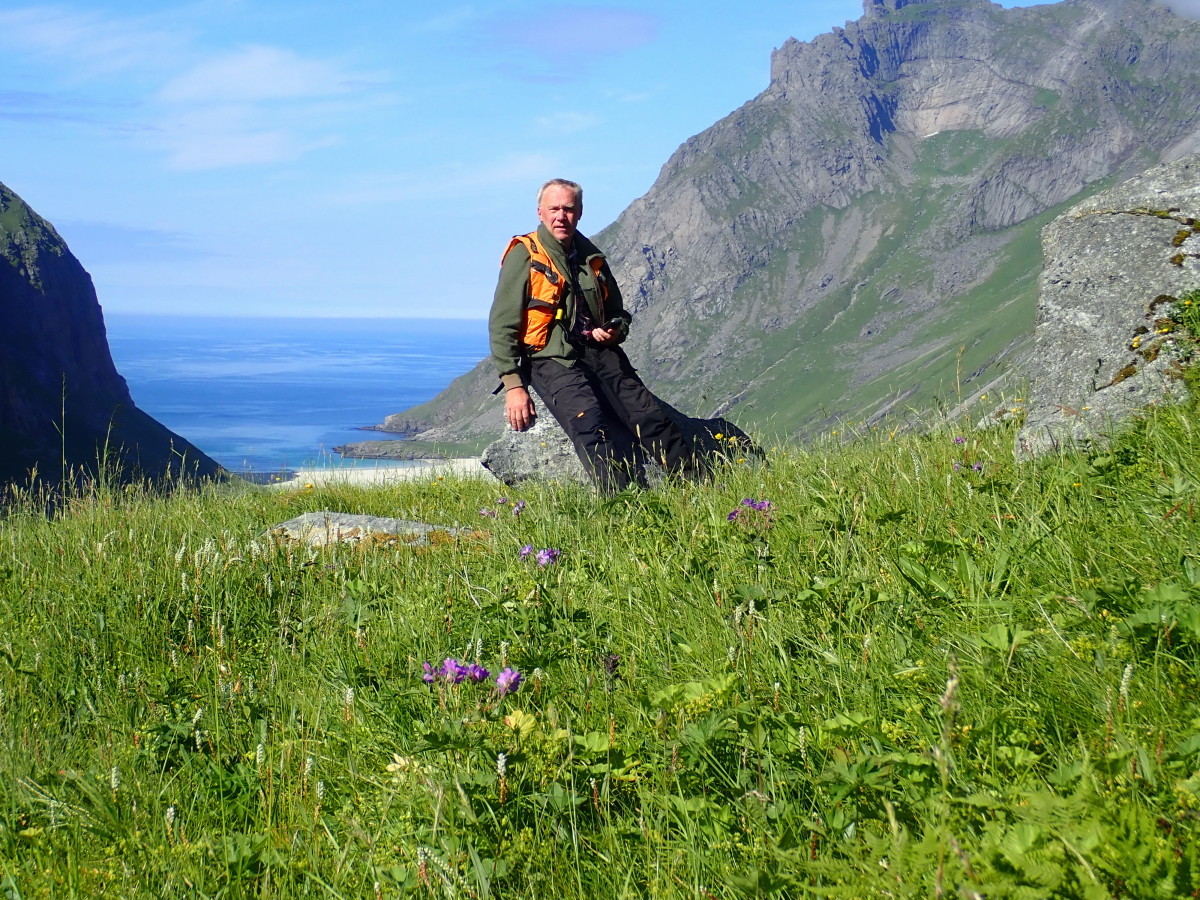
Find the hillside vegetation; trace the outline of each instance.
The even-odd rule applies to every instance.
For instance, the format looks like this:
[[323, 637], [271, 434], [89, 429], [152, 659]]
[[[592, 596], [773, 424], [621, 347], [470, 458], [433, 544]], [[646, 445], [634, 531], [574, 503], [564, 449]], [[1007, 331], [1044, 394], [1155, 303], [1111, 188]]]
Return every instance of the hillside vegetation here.
[[[1011, 430], [907, 436], [872, 429], [849, 445], [829, 435], [804, 449], [773, 449], [762, 463], [730, 457], [706, 486], [681, 485], [602, 501], [578, 486], [532, 486], [501, 496], [494, 482], [441, 480], [368, 489], [182, 489], [168, 497], [100, 483], [47, 517], [35, 497], [12, 497], [0, 530], [0, 889], [9, 897], [989, 897], [1181, 897], [1200, 890], [1200, 435], [1194, 407], [1151, 411], [1107, 450], [1014, 463]], [[477, 534], [420, 548], [383, 542], [316, 550], [271, 538], [273, 524], [321, 508], [477, 526]]]

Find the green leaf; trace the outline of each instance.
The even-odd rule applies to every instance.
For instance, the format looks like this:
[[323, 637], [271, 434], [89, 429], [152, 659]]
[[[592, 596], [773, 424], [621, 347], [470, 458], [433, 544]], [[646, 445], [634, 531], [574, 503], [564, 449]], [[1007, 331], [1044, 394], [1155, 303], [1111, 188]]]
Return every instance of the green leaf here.
[[860, 733], [873, 719], [867, 713], [857, 712], [840, 713], [832, 718], [825, 720], [821, 725], [821, 729], [826, 733], [841, 737], [849, 737]]
[[927, 599], [939, 598], [951, 601], [955, 600], [955, 594], [946, 580], [932, 572], [919, 562], [906, 556], [898, 556], [895, 561], [902, 576], [920, 593]]
[[791, 879], [777, 871], [771, 871], [758, 869], [747, 875], [739, 876], [733, 876], [730, 880], [730, 885], [738, 892], [744, 896], [751, 897], [766, 897], [784, 890], [791, 885]]

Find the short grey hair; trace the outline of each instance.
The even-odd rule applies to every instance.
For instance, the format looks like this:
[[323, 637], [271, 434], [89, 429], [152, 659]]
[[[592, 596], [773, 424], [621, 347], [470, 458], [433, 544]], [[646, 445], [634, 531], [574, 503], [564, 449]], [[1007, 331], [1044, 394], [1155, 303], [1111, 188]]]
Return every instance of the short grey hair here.
[[571, 190], [574, 194], [576, 203], [582, 208], [583, 202], [583, 188], [577, 183], [564, 179], [556, 178], [548, 181], [540, 187], [537, 196], [537, 207], [540, 209], [543, 196], [546, 190], [552, 187], [561, 187]]

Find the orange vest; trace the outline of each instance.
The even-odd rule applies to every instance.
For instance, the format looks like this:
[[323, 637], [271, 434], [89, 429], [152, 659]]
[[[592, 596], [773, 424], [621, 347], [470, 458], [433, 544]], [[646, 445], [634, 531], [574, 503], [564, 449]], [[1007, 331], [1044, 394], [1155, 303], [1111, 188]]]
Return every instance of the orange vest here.
[[[514, 246], [521, 243], [530, 255], [529, 295], [525, 306], [521, 341], [527, 349], [537, 351], [546, 347], [551, 326], [564, 317], [561, 303], [569, 284], [569, 278], [557, 270], [551, 258], [537, 242], [537, 231], [524, 235], [514, 236], [502, 255], [502, 263]], [[602, 256], [593, 256], [588, 263], [600, 288], [600, 322], [604, 321], [604, 302], [609, 294], [609, 287], [602, 271], [604, 261]]]

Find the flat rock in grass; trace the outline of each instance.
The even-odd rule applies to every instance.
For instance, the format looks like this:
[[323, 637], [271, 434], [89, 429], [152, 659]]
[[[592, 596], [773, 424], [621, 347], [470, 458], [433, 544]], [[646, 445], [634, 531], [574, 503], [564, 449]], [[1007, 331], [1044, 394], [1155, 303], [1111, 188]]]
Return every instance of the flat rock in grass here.
[[412, 546], [424, 546], [460, 537], [479, 534], [474, 529], [443, 526], [411, 520], [327, 511], [309, 512], [273, 527], [270, 532], [278, 537], [312, 546], [327, 546], [340, 543], [357, 544], [363, 541], [400, 543]]

